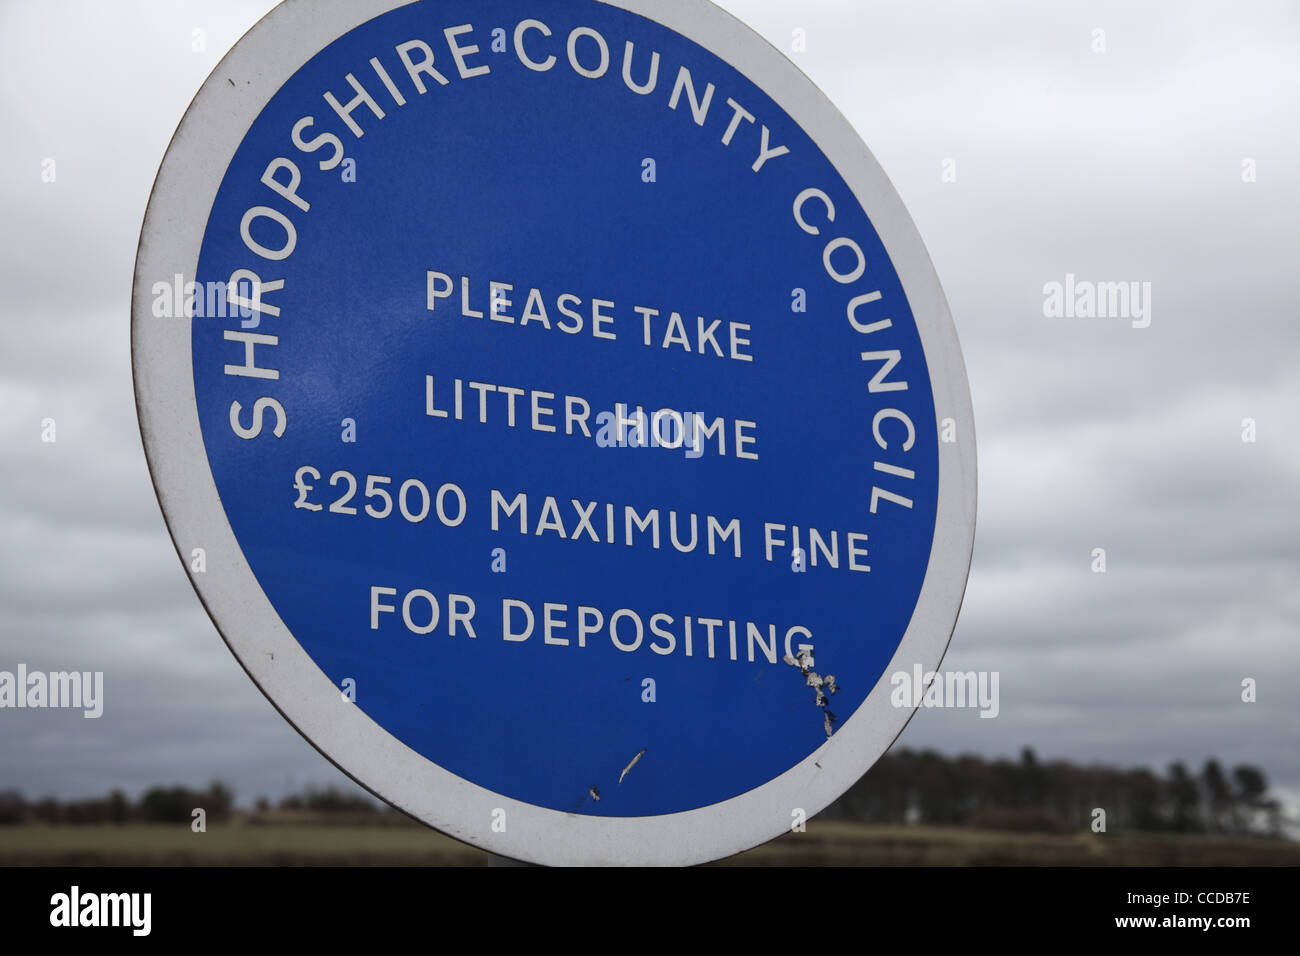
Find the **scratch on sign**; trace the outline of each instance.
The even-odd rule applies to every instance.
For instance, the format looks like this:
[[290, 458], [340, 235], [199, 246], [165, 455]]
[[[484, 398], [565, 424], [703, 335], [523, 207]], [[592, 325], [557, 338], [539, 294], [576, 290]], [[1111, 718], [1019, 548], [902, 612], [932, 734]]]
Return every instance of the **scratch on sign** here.
[[787, 654], [784, 659], [785, 663], [799, 669], [804, 678], [807, 686], [815, 688], [815, 705], [824, 712], [824, 729], [828, 738], [832, 736], [833, 730], [832, 724], [839, 719], [828, 708], [829, 694], [835, 694], [840, 689], [833, 674], [823, 677], [812, 670], [815, 661], [810, 651], [802, 650], [794, 657]]
[[646, 751], [644, 748], [637, 753], [622, 771], [619, 778], [618, 783], [621, 784], [624, 778], [628, 773], [639, 761]]

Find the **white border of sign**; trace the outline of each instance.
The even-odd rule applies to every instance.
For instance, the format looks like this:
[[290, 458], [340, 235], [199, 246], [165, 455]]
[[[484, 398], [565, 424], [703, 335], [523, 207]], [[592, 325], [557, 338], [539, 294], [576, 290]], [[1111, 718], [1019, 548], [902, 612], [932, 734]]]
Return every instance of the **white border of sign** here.
[[[955, 419], [959, 441], [939, 444], [938, 508], [932, 553], [915, 612], [885, 675], [854, 714], [815, 752], [774, 780], [725, 802], [685, 812], [651, 817], [605, 818], [544, 809], [496, 794], [431, 763], [350, 704], [295, 640], [257, 583], [226, 518], [208, 463], [198, 419], [192, 373], [190, 322], [152, 317], [151, 283], [195, 274], [204, 229], [223, 175], [243, 138], [267, 102], [305, 62], [344, 33], [410, 0], [288, 0], [257, 23], [216, 67], [190, 105], [167, 150], [149, 202], [138, 251], [132, 309], [132, 357], [141, 434], [160, 505], [183, 564], [192, 547], [206, 548], [207, 572], [190, 579], [221, 634], [246, 671], [282, 715], [327, 758], [374, 793], [441, 831], [496, 854], [531, 862], [555, 864], [694, 864], [740, 852], [789, 831], [794, 807], [811, 817], [850, 787], [899, 735], [915, 710], [891, 706], [888, 675], [920, 663], [924, 670], [938, 670], [960, 610], [972, 554], [976, 503], [976, 452], [969, 389], [955, 329], [932, 263], [901, 200], [857, 133], [815, 85], [780, 52], [745, 25], [706, 0], [597, 0], [647, 17], [712, 51], [756, 83], [808, 133], [848, 183], [882, 238], [916, 317], [930, 373], [937, 415]], [[507, 833], [491, 832], [491, 812], [498, 807], [507, 811]]]

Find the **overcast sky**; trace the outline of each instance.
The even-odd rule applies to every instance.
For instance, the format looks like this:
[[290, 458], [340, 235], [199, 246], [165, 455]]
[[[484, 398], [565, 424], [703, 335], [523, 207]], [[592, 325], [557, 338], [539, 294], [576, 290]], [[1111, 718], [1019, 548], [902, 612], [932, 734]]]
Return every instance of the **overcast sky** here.
[[[973, 710], [921, 710], [898, 745], [1006, 756], [1032, 745], [1041, 757], [1162, 768], [1172, 761], [1258, 764], [1292, 802], [1300, 792], [1300, 327], [1300, 6], [1293, 3], [898, 2], [730, 0], [721, 4], [789, 54], [847, 116], [894, 182], [927, 244], [951, 305], [970, 377], [979, 442], [979, 525], [965, 604], [944, 669], [999, 671], [1002, 711], [990, 721]], [[104, 670], [107, 702], [99, 721], [68, 711], [0, 711], [0, 787], [75, 797], [166, 782], [229, 781], [241, 799], [347, 780], [281, 719], [236, 663], [203, 611], [169, 542], [144, 462], [133, 403], [128, 332], [133, 261], [148, 193], [169, 139], [194, 93], [229, 46], [274, 4], [266, 0], [96, 2], [0, 0], [0, 450], [0, 668]], [[1070, 273], [1082, 280], [1150, 282], [1152, 321], [1044, 317], [1044, 285]], [[1242, 703], [1241, 681], [1258, 680], [1258, 702]], [[1092, 572], [1093, 548], [1106, 549], [1107, 573]], [[41, 442], [45, 418], [57, 421], [57, 442]], [[794, 29], [806, 30], [807, 51], [792, 52]], [[55, 159], [56, 181], [41, 182], [44, 159]], [[193, 29], [206, 31], [206, 52], [192, 51]], [[1256, 421], [1257, 441], [1242, 441], [1244, 418]]]

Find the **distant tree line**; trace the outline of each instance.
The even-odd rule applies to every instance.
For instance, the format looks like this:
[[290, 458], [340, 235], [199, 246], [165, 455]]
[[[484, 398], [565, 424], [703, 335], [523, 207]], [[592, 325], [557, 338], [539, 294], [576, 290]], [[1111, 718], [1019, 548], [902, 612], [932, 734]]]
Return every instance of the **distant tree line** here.
[[[309, 788], [301, 794], [288, 796], [280, 800], [278, 807], [281, 810], [323, 813], [356, 814], [397, 812], [385, 805], [381, 805], [361, 794], [345, 794], [331, 787], [323, 789]], [[259, 810], [264, 811], [270, 808], [269, 802], [263, 798], [256, 804]]]
[[[857, 783], [824, 811], [820, 818], [882, 823], [920, 823], [1050, 832], [1087, 831], [1093, 824], [1096, 810], [1105, 810], [1106, 831], [1132, 830], [1233, 835], [1282, 834], [1281, 804], [1269, 796], [1266, 776], [1255, 767], [1240, 764], [1229, 773], [1213, 758], [1194, 774], [1181, 762], [1172, 764], [1163, 776], [1150, 770], [1076, 765], [1062, 760], [1040, 763], [1031, 749], [1024, 749], [1019, 760], [943, 756], [935, 752], [901, 749], [885, 754]], [[180, 786], [150, 788], [134, 803], [118, 789], [103, 798], [62, 802], [51, 797], [29, 802], [15, 791], [0, 791], [0, 824], [190, 823], [194, 808], [204, 808], [208, 823], [229, 820], [235, 812], [233, 791], [218, 781], [203, 791]], [[361, 794], [313, 788], [282, 798], [275, 807], [264, 796], [239, 815], [253, 822], [327, 816], [343, 821], [406, 822], [406, 816]]]
[[182, 786], [154, 787], [144, 792], [138, 801], [132, 801], [120, 790], [114, 790], [105, 797], [68, 801], [59, 801], [51, 796], [28, 802], [19, 792], [11, 790], [0, 791], [0, 824], [33, 823], [62, 824], [97, 824], [138, 822], [171, 823], [191, 822], [193, 809], [203, 808], [209, 821], [228, 820], [234, 805], [234, 793], [220, 782], [214, 782], [205, 790], [192, 789]]
[[1236, 835], [1267, 833], [1279, 837], [1282, 831], [1281, 805], [1269, 796], [1266, 776], [1254, 766], [1239, 765], [1228, 774], [1217, 760], [1209, 759], [1197, 775], [1180, 762], [1172, 763], [1163, 776], [1148, 769], [1123, 769], [1106, 766], [1081, 766], [1065, 761], [1040, 762], [1028, 747], [1018, 760], [991, 760], [969, 755], [949, 757], [930, 751], [895, 750], [883, 756], [853, 787], [824, 811], [823, 818], [877, 822], [951, 824], [997, 828], [1065, 832], [1091, 829], [1097, 809], [1104, 810], [1106, 831], [1135, 830]]
[[[114, 790], [105, 797], [60, 802], [51, 796], [29, 802], [17, 790], [0, 791], [0, 824], [38, 823], [57, 824], [191, 823], [194, 809], [203, 808], [207, 822], [222, 822], [230, 819], [235, 809], [233, 791], [221, 782], [214, 782], [205, 789], [193, 789], [183, 786], [153, 787], [143, 793], [138, 801], [132, 801], [120, 790]], [[310, 788], [302, 793], [286, 796], [278, 802], [278, 810], [355, 814], [378, 813], [382, 810], [375, 802], [361, 795], [343, 793], [333, 788], [323, 789]], [[272, 810], [271, 801], [260, 797], [255, 804], [258, 813]]]

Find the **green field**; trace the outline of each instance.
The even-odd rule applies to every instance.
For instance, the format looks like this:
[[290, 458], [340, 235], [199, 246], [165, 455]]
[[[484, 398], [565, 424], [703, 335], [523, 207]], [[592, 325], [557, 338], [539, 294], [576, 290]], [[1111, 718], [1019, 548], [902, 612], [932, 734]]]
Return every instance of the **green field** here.
[[[233, 824], [211, 825], [206, 833], [192, 833], [188, 824], [162, 825], [0, 826], [0, 865], [272, 865], [347, 865], [486, 866], [486, 853], [422, 827], [409, 825]], [[789, 833], [768, 844], [721, 862], [725, 865], [778, 866], [881, 865], [1043, 865], [1300, 866], [1300, 843], [1148, 834], [1125, 835], [1095, 834], [1054, 835], [1013, 833], [958, 827], [870, 825], [812, 820], [805, 833]]]

